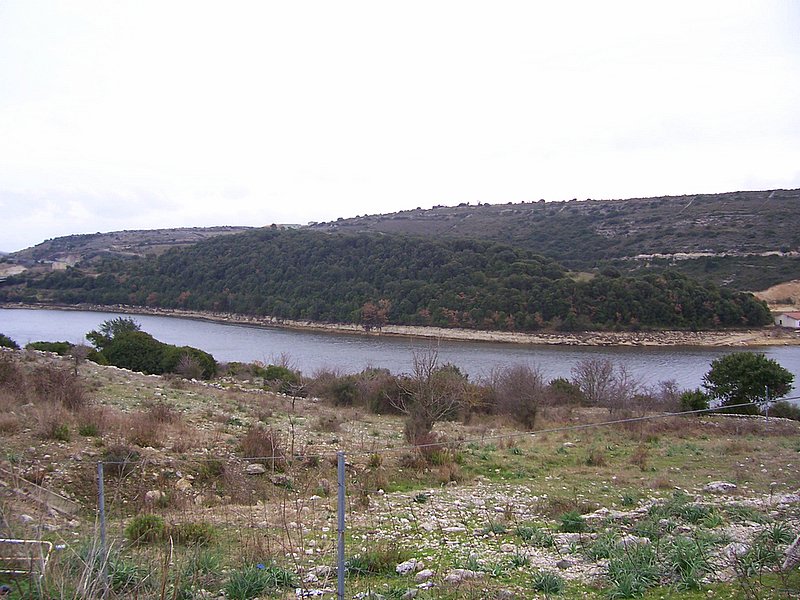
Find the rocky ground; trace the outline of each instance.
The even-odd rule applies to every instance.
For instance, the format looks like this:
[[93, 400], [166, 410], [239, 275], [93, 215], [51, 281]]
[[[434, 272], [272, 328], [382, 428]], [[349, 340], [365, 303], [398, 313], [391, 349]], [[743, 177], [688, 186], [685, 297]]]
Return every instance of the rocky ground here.
[[[343, 449], [347, 459], [347, 517], [348, 595], [433, 598], [544, 597], [545, 574], [561, 584], [563, 597], [603, 597], [620, 586], [615, 565], [634, 556], [656, 571], [655, 587], [689, 599], [693, 585], [709, 596], [738, 598], [749, 578], [758, 577], [762, 598], [797, 581], [779, 570], [788, 547], [800, 531], [800, 427], [795, 422], [710, 416], [699, 419], [660, 419], [649, 423], [578, 430], [573, 427], [610, 418], [603, 410], [551, 408], [540, 417], [540, 432], [531, 436], [489, 416], [470, 423], [439, 423], [437, 431], [448, 443], [436, 452], [420, 453], [406, 446], [399, 417], [371, 414], [364, 409], [334, 407], [315, 399], [293, 399], [266, 391], [247, 381], [188, 382], [84, 363], [78, 369], [88, 397], [79, 411], [69, 411], [7, 383], [0, 391], [0, 427], [3, 437], [0, 513], [6, 536], [51, 540], [55, 545], [50, 577], [63, 573], [71, 555], [95, 536], [97, 461], [106, 460], [106, 504], [110, 538], [124, 560], [157, 574], [162, 557], [159, 544], [134, 545], [125, 529], [143, 515], [158, 515], [177, 535], [183, 525], [213, 532], [203, 551], [220, 561], [216, 574], [187, 588], [186, 597], [231, 596], [230, 582], [252, 564], [279, 564], [294, 575], [291, 595], [335, 590], [336, 491], [335, 452]], [[27, 377], [51, 367], [70, 369], [73, 363], [40, 352], [13, 353]], [[247, 434], [254, 428], [273, 433], [274, 452], [253, 454], [246, 451]], [[181, 565], [194, 550], [182, 545], [172, 561]], [[142, 584], [138, 597], [159, 597]], [[681, 567], [681, 551], [694, 562]]]

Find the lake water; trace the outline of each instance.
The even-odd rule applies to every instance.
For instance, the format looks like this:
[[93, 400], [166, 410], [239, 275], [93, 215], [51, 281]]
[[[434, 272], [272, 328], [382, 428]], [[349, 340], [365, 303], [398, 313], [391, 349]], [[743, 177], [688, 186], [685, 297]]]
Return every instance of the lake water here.
[[[367, 367], [387, 368], [394, 373], [410, 372], [413, 352], [430, 348], [436, 342], [385, 336], [308, 332], [284, 329], [235, 325], [172, 317], [133, 315], [146, 331], [163, 342], [197, 347], [210, 353], [220, 362], [276, 362], [283, 353], [289, 357], [293, 366], [309, 376], [324, 368], [356, 373]], [[451, 362], [475, 379], [488, 374], [493, 368], [525, 363], [538, 366], [548, 380], [557, 377], [569, 378], [573, 367], [580, 361], [591, 358], [608, 358], [621, 362], [646, 385], [655, 385], [660, 381], [673, 380], [683, 389], [698, 387], [712, 360], [735, 350], [731, 348], [669, 347], [590, 347], [544, 346], [451, 341], [442, 341], [437, 344], [440, 362]], [[85, 334], [106, 320], [125, 315], [120, 313], [0, 308], [0, 332], [10, 337], [22, 346], [33, 341], [62, 341], [85, 343]], [[777, 346], [757, 349], [778, 362], [795, 375], [795, 382], [800, 381], [800, 346]]]

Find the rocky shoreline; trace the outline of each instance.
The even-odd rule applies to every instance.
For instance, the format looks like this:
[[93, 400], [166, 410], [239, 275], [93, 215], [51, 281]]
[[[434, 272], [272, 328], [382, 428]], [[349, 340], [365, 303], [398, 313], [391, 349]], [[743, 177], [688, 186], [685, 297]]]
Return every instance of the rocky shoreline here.
[[68, 305], [46, 304], [4, 303], [1, 308], [15, 308], [110, 312], [183, 318], [231, 324], [370, 336], [397, 336], [414, 338], [537, 345], [593, 346], [689, 346], [712, 347], [746, 347], [800, 345], [800, 333], [772, 326], [756, 329], [700, 331], [663, 330], [659, 331], [619, 332], [594, 331], [584, 332], [545, 332], [531, 333], [399, 325], [388, 325], [379, 330], [366, 331], [358, 324], [327, 323], [263, 317], [223, 312], [198, 311], [122, 305], [92, 305], [88, 304]]

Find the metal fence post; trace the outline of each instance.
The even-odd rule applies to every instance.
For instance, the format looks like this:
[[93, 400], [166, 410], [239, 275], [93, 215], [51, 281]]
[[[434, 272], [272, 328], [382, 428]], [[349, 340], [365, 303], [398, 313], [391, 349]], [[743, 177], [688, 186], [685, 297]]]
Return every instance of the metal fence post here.
[[99, 517], [100, 539], [100, 557], [102, 568], [102, 598], [107, 598], [109, 588], [108, 573], [108, 562], [106, 536], [105, 501], [104, 486], [104, 466], [102, 461], [98, 461], [98, 505]]
[[345, 532], [345, 456], [343, 451], [337, 451], [337, 474], [338, 494], [337, 513], [338, 523], [337, 530], [338, 534], [337, 541], [337, 600], [345, 600], [345, 550], [344, 546]]

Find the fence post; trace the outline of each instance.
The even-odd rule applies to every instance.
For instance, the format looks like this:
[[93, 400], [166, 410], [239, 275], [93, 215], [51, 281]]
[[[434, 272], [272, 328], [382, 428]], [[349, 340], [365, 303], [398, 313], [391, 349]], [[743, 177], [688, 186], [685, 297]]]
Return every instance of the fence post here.
[[108, 562], [106, 536], [105, 504], [104, 483], [104, 465], [102, 461], [98, 461], [98, 505], [99, 517], [100, 539], [100, 557], [102, 568], [102, 598], [107, 598], [109, 588], [108, 581]]
[[345, 550], [344, 546], [345, 530], [345, 456], [343, 451], [337, 451], [337, 475], [338, 493], [337, 514], [338, 522], [337, 531], [338, 535], [337, 540], [337, 600], [345, 600]]

